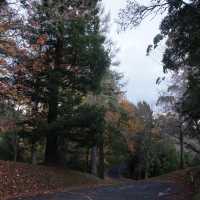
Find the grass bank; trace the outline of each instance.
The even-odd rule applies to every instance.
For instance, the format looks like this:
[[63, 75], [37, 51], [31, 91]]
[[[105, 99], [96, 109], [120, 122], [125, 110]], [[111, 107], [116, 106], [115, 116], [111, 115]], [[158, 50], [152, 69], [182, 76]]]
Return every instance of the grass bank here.
[[102, 185], [113, 184], [113, 180], [102, 180], [91, 175], [78, 172], [61, 168], [31, 165], [27, 164], [10, 162], [0, 161], [0, 200], [3, 200], [15, 197], [22, 196], [30, 196], [38, 194], [50, 193], [56, 191], [63, 191], [67, 189], [77, 188], [84, 187], [92, 187]]

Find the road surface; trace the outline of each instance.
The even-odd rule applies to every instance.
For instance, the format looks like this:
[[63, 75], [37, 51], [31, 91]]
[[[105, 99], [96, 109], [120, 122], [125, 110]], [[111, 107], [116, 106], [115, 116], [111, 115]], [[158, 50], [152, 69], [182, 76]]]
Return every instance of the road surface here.
[[133, 182], [125, 183], [119, 186], [114, 186], [102, 187], [90, 189], [82, 189], [78, 191], [74, 190], [74, 191], [58, 193], [48, 195], [26, 198], [19, 198], [14, 200], [190, 200], [190, 198], [188, 197], [183, 197], [185, 192], [184, 188], [174, 183], [165, 182], [151, 181], [144, 181], [142, 182]]

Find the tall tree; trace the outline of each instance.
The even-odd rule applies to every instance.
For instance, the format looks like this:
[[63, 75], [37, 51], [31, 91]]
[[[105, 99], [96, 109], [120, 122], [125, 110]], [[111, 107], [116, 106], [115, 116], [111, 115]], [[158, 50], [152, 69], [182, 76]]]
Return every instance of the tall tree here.
[[[199, 114], [200, 112], [198, 108], [199, 96], [199, 66], [200, 64], [199, 55], [200, 37], [199, 39], [200, 25], [199, 27], [200, 14], [199, 10], [200, 2], [197, 0], [186, 1], [182, 0], [174, 1], [166, 1], [168, 0], [159, 1], [153, 0], [155, 1], [151, 1], [150, 5], [145, 6], [135, 1], [131, 1], [127, 4], [127, 8], [121, 10], [120, 15], [120, 22], [123, 28], [131, 27], [139, 25], [145, 18], [152, 14], [159, 13], [165, 13], [165, 16], [164, 16], [160, 26], [160, 32], [154, 39], [154, 44], [148, 47], [148, 53], [151, 49], [157, 47], [160, 41], [166, 38], [166, 49], [163, 58], [164, 68], [164, 72], [173, 71], [177, 73], [184, 74], [184, 90], [182, 95], [178, 102], [176, 102], [176, 109], [184, 119], [191, 123], [193, 127], [197, 130], [196, 133], [197, 138], [199, 134]], [[181, 85], [182, 81], [177, 84]]]
[[[73, 94], [73, 96], [82, 96], [89, 91], [93, 91], [97, 89], [105, 70], [109, 67], [110, 61], [108, 53], [105, 49], [104, 44], [105, 38], [100, 30], [99, 8], [96, 1], [69, 1], [61, 0], [56, 3], [52, 1], [43, 1], [39, 2], [31, 1], [28, 2], [24, 1], [21, 2], [21, 8], [29, 14], [24, 22], [17, 30], [19, 36], [14, 39], [17, 45], [11, 44], [14, 49], [12, 67], [7, 71], [10, 76], [5, 76], [1, 82], [5, 87], [13, 88], [17, 97], [21, 97], [23, 104], [23, 108], [31, 117], [28, 123], [30, 124], [33, 119], [45, 119], [48, 126], [46, 137], [46, 152], [45, 159], [47, 163], [54, 163], [58, 162], [58, 145], [59, 135], [54, 132], [51, 128], [55, 122], [60, 120], [61, 111], [65, 102], [62, 97], [63, 94]], [[23, 54], [15, 46], [23, 46]], [[15, 54], [19, 55], [18, 59], [15, 59]], [[21, 39], [21, 44], [17, 39]], [[38, 123], [34, 124], [37, 128]], [[10, 44], [6, 41], [7, 46]]]
[[144, 126], [144, 152], [145, 170], [145, 178], [148, 178], [149, 176], [149, 172], [151, 159], [152, 143], [152, 138], [153, 120], [153, 111], [152, 111], [150, 106], [145, 102], [139, 102], [137, 106], [137, 110], [139, 117], [143, 122]]

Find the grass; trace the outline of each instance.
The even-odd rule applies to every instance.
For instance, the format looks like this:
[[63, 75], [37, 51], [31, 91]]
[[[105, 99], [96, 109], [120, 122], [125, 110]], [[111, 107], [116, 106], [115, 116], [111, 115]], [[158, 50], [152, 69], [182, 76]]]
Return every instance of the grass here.
[[195, 193], [193, 200], [200, 200], [200, 193], [196, 194]]

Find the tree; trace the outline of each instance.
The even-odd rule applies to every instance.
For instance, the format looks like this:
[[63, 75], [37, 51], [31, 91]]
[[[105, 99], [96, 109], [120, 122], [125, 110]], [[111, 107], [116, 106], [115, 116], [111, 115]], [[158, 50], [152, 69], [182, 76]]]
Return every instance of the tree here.
[[151, 160], [152, 142], [152, 138], [153, 120], [153, 112], [150, 107], [146, 102], [139, 102], [137, 106], [137, 111], [139, 118], [143, 121], [144, 127], [144, 152], [145, 170], [145, 178], [148, 178], [149, 168]]
[[150, 169], [152, 158], [153, 139], [157, 137], [153, 128], [154, 128], [154, 121], [153, 112], [150, 107], [148, 103], [144, 102], [140, 102], [136, 105], [135, 105], [131, 103], [126, 100], [125, 100], [123, 101], [122, 102], [122, 106], [125, 111], [127, 116], [126, 117], [122, 126], [123, 128], [123, 133], [125, 136], [129, 149], [130, 154], [129, 158], [130, 162], [130, 175], [132, 178], [135, 176], [138, 178], [147, 178], [150, 174]]
[[[98, 172], [100, 177], [104, 179], [104, 173], [105, 163], [106, 157], [105, 152], [109, 147], [107, 146], [109, 142], [109, 146], [110, 145], [112, 140], [116, 140], [114, 138], [118, 132], [119, 130], [118, 121], [120, 114], [120, 112], [119, 97], [122, 93], [119, 82], [120, 78], [121, 80], [121, 75], [116, 72], [109, 70], [107, 70], [101, 82], [99, 90], [95, 93], [94, 92], [89, 94], [85, 100], [86, 104], [93, 105], [94, 107], [94, 105], [102, 109], [104, 113], [104, 126], [102, 126], [102, 130], [99, 135], [99, 138], [94, 145], [91, 152], [92, 173], [95, 174]], [[111, 121], [114, 119], [109, 117], [115, 115], [117, 119], [116, 121]], [[113, 128], [112, 130], [109, 128]]]
[[[167, 134], [161, 124], [158, 125], [158, 120], [156, 116], [153, 112], [150, 106], [145, 102], [140, 102], [136, 105], [132, 104], [127, 101], [123, 101], [123, 107], [126, 111], [127, 116], [123, 125], [123, 133], [125, 136], [128, 145], [129, 153], [128, 159], [129, 167], [129, 172], [128, 177], [135, 179], [141, 179], [160, 175], [171, 171], [177, 169], [178, 163], [178, 155], [175, 147], [171, 140], [166, 136]], [[163, 123], [166, 127], [166, 130], [170, 129], [173, 136], [175, 130], [172, 126], [166, 126], [171, 124], [169, 120], [167, 125], [165, 120]], [[164, 116], [161, 117], [167, 120]], [[163, 121], [161, 119], [159, 122]]]
[[[10, 89], [15, 92], [15, 97], [20, 97], [23, 104], [23, 108], [30, 117], [24, 123], [31, 125], [33, 133], [36, 129], [40, 129], [37, 119], [45, 119], [48, 126], [52, 128], [57, 121], [64, 121], [61, 116], [63, 105], [66, 101], [61, 95], [72, 94], [77, 100], [74, 107], [81, 103], [81, 96], [86, 95], [88, 91], [95, 91], [99, 86], [102, 77], [106, 69], [110, 64], [110, 59], [108, 53], [104, 47], [105, 36], [100, 31], [99, 9], [97, 5], [97, 1], [76, 1], [74, 2], [62, 0], [56, 3], [47, 1], [37, 2], [21, 2], [21, 8], [28, 12], [27, 21], [17, 29], [19, 35], [12, 44], [5, 41], [6, 45], [10, 44], [14, 48], [12, 56], [13, 60], [13, 67], [8, 70], [8, 76], [4, 76], [2, 82], [4, 86], [9, 88], [3, 95], [5, 96]], [[46, 129], [46, 154], [45, 159], [47, 163], [55, 163], [59, 161], [58, 150], [58, 145], [59, 135], [55, 134], [50, 128]], [[20, 43], [24, 48], [23, 54], [19, 53], [19, 57], [15, 60], [15, 56], [19, 51], [15, 44], [19, 46], [18, 37], [23, 41]], [[8, 55], [4, 53], [5, 58]], [[72, 111], [71, 107], [68, 111]], [[35, 124], [31, 123], [35, 120]]]
[[180, 93], [178, 100], [174, 102], [175, 104], [176, 110], [184, 120], [188, 124], [196, 130], [196, 136], [198, 139], [199, 131], [199, 111], [198, 107], [199, 97], [199, 48], [200, 44], [199, 31], [200, 33], [199, 22], [200, 16], [199, 9], [200, 1], [185, 1], [181, 0], [177, 1], [155, 1], [157, 0], [151, 2], [151, 4], [147, 6], [142, 5], [134, 1], [127, 4], [127, 8], [121, 10], [120, 15], [122, 28], [137, 26], [147, 17], [152, 14], [165, 13], [160, 26], [160, 32], [154, 39], [154, 43], [148, 47], [148, 52], [157, 47], [160, 41], [166, 38], [166, 49], [163, 56], [164, 72], [172, 71], [175, 75], [182, 76], [183, 80], [175, 84], [181, 89], [176, 93]]
[[[184, 139], [186, 135], [185, 126], [186, 125], [183, 120], [182, 122], [181, 120], [178, 114], [179, 113], [168, 112], [163, 114], [161, 114], [158, 116], [157, 121], [157, 126], [159, 127], [162, 137], [167, 138], [171, 138], [173, 139], [175, 144], [177, 143], [180, 147], [179, 153], [180, 151], [179, 164], [179, 168], [182, 169], [184, 168]], [[178, 139], [178, 143], [177, 141]]]
[[[99, 34], [99, 20], [97, 16], [98, 11], [96, 7], [96, 3], [92, 3], [89, 7], [86, 7], [86, 9], [92, 9], [90, 15], [84, 18], [76, 20], [72, 19], [64, 22], [65, 18], [64, 12], [59, 14], [61, 16], [61, 20], [55, 27], [53, 22], [53, 28], [57, 30], [56, 34], [53, 40], [57, 40], [55, 46], [55, 63], [55, 69], [51, 70], [48, 74], [49, 81], [47, 86], [49, 93], [48, 108], [49, 106], [48, 117], [48, 123], [52, 124], [51, 123], [57, 119], [58, 113], [58, 91], [59, 87], [70, 87], [81, 92], [86, 90], [95, 89], [98, 83], [101, 78], [102, 73], [109, 63], [109, 59], [106, 58], [105, 52], [102, 46], [104, 41], [104, 37]], [[46, 157], [46, 161], [49, 162], [52, 158], [56, 160], [56, 149], [58, 137], [50, 133], [49, 133], [47, 138]], [[50, 12], [54, 9], [60, 9], [55, 5], [46, 5], [49, 7], [43, 9], [47, 9], [47, 20], [49, 20], [48, 12]], [[67, 69], [66, 73], [63, 73], [63, 68], [59, 69], [61, 65], [65, 65], [71, 69]], [[60, 6], [64, 8], [64, 2], [62, 1]], [[66, 57], [63, 57], [63, 53], [66, 51], [67, 55]], [[55, 23], [59, 16], [55, 16]], [[51, 44], [54, 41], [47, 41]], [[65, 23], [67, 28], [65, 31]], [[49, 34], [52, 34], [51, 29]], [[58, 81], [59, 80], [63, 81], [63, 83]], [[64, 35], [68, 34], [66, 38]], [[67, 46], [64, 46], [66, 42]], [[66, 40], [65, 42], [64, 36]]]

